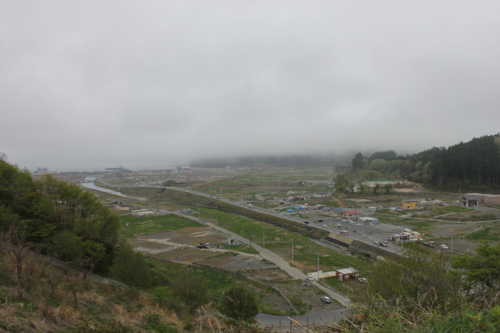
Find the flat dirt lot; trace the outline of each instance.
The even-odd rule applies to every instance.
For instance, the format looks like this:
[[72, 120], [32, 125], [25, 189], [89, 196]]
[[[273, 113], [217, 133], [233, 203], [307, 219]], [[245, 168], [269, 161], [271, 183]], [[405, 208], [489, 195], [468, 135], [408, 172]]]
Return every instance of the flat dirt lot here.
[[[191, 227], [173, 231], [155, 233], [128, 240], [132, 247], [138, 251], [156, 256], [165, 260], [191, 264], [197, 264], [221, 269], [233, 272], [256, 270], [260, 273], [248, 273], [249, 277], [262, 281], [271, 281], [275, 282], [290, 279], [287, 274], [279, 270], [280, 274], [277, 274], [275, 270], [268, 270], [271, 268], [275, 268], [276, 266], [262, 260], [260, 256], [233, 251], [227, 243], [228, 236], [204, 227]], [[211, 244], [212, 248], [208, 249], [202, 249], [195, 247], [201, 242], [207, 242]], [[214, 248], [215, 244], [221, 244], [224, 248]]]

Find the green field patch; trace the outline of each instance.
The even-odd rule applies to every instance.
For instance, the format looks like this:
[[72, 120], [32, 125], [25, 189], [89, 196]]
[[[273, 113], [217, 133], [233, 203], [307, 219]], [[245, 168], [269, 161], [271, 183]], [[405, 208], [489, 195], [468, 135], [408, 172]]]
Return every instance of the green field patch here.
[[499, 241], [500, 239], [500, 232], [491, 227], [485, 227], [485, 228], [465, 236], [465, 238], [469, 240], [482, 241]]
[[170, 230], [177, 230], [189, 227], [201, 227], [202, 225], [192, 220], [174, 215], [168, 215], [145, 217], [136, 217], [129, 215], [121, 216], [122, 224], [121, 232], [122, 236], [129, 238], [139, 234], [147, 234]]
[[471, 211], [471, 209], [462, 207], [461, 206], [451, 205], [449, 206], [441, 207], [436, 210], [436, 215], [451, 213], [466, 213]]

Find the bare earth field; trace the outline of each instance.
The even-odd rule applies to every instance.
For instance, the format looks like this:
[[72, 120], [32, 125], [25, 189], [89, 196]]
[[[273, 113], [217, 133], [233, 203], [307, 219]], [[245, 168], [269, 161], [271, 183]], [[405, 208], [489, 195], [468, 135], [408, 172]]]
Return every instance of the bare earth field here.
[[[234, 252], [226, 243], [228, 236], [204, 227], [192, 227], [174, 231], [161, 232], [143, 236], [128, 240], [132, 247], [138, 251], [159, 257], [165, 260], [208, 266], [234, 272], [245, 270], [259, 270], [259, 274], [251, 275], [254, 279], [266, 281], [281, 281], [289, 278], [285, 273], [278, 270], [280, 274], [266, 269], [275, 267], [275, 265], [264, 262], [259, 256]], [[195, 247], [201, 242], [207, 242], [213, 245], [218, 244], [224, 244], [222, 249], [215, 248], [203, 249]], [[265, 274], [269, 271], [269, 275]]]

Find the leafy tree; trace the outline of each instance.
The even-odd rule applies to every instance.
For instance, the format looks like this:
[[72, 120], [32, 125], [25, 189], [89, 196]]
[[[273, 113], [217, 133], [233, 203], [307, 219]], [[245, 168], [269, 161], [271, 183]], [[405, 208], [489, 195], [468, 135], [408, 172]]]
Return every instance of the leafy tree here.
[[373, 193], [376, 194], [377, 194], [377, 193], [380, 188], [380, 184], [377, 183], [373, 188]]
[[393, 187], [393, 184], [389, 183], [388, 183], [384, 185], [384, 189], [387, 195], [388, 194], [389, 194]]
[[80, 238], [74, 234], [68, 231], [64, 231], [57, 235], [53, 237], [53, 245], [49, 249], [49, 253], [54, 256], [66, 262], [72, 263], [76, 265], [80, 265], [85, 253], [82, 243]]
[[338, 192], [345, 192], [349, 185], [349, 181], [348, 180], [344, 175], [340, 174], [339, 174], [335, 177], [334, 181], [335, 185], [335, 191]]
[[199, 275], [192, 275], [181, 276], [176, 279], [172, 281], [171, 289], [175, 298], [179, 300], [185, 304], [190, 312], [193, 312], [201, 306], [209, 302], [209, 296], [206, 285], [205, 279]]
[[352, 192], [350, 193], [354, 193], [355, 185], [355, 183], [351, 181], [348, 181], [347, 185], [349, 189]]
[[355, 171], [362, 168], [363, 166], [363, 157], [361, 153], [357, 153], [353, 159], [352, 162], [352, 167], [353, 171]]
[[101, 243], [95, 241], [87, 240], [81, 243], [84, 250], [85, 258], [82, 264], [82, 268], [92, 271], [96, 265], [98, 265], [106, 255], [106, 250], [105, 246]]
[[36, 202], [39, 198], [36, 192], [36, 187], [30, 174], [26, 171], [20, 171], [19, 168], [8, 163], [2, 162], [0, 165], [0, 205], [8, 208], [22, 218], [20, 219], [32, 219], [34, 216], [33, 208], [36, 206]]
[[371, 162], [374, 160], [378, 159], [382, 159], [388, 161], [394, 160], [398, 159], [397, 153], [395, 151], [389, 150], [390, 151], [385, 151], [373, 153], [370, 157], [369, 160]]
[[45, 175], [36, 182], [38, 191], [42, 198], [43, 202], [46, 202], [45, 206], [52, 205], [52, 211], [53, 221], [51, 225], [60, 232], [65, 231], [75, 234], [80, 240], [85, 253], [82, 261], [87, 269], [96, 269], [97, 271], [106, 273], [112, 264], [113, 260], [115, 246], [118, 242], [118, 232], [121, 224], [118, 216], [102, 205], [97, 197], [90, 192], [85, 192], [81, 188], [74, 184], [69, 184], [50, 175]]
[[122, 242], [117, 251], [113, 264], [110, 268], [110, 277], [136, 288], [148, 288], [151, 284], [151, 274], [150, 269], [146, 262], [144, 256], [140, 253], [134, 251], [129, 244]]
[[376, 160], [372, 160], [369, 167], [371, 169], [379, 171], [384, 170], [387, 164], [385, 160], [381, 159], [374, 159]]
[[221, 311], [226, 315], [237, 320], [243, 320], [247, 322], [253, 320], [258, 313], [259, 312], [257, 303], [253, 294], [251, 291], [239, 285], [240, 286], [232, 286], [228, 292], [225, 295], [222, 301]]
[[500, 285], [500, 243], [493, 246], [486, 243], [478, 247], [475, 255], [466, 257], [459, 257], [454, 260], [453, 265], [455, 268], [459, 268], [465, 270], [465, 284], [464, 286], [466, 290], [472, 290], [477, 288], [482, 289], [498, 288]]
[[359, 189], [359, 191], [362, 195], [368, 188], [368, 186], [364, 183], [361, 181], [358, 182], [359, 187], [358, 187]]
[[21, 217], [10, 209], [10, 208], [0, 205], [0, 232], [6, 233], [11, 227], [16, 227], [21, 219]]
[[160, 305], [161, 306], [166, 306], [168, 301], [168, 300], [172, 298], [173, 294], [169, 287], [165, 286], [157, 286], [159, 287], [155, 287], [153, 294], [153, 295]]

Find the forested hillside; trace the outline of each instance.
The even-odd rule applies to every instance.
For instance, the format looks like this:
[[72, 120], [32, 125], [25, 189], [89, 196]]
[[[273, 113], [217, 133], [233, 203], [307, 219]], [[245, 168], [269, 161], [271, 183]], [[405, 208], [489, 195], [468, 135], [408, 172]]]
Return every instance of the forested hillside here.
[[416, 182], [422, 183], [427, 186], [435, 188], [474, 189], [500, 189], [500, 135], [492, 135], [473, 139], [469, 142], [459, 144], [445, 148], [433, 148], [413, 155], [399, 156], [393, 151], [377, 152], [368, 157], [364, 157], [360, 152], [352, 159], [352, 170], [361, 178], [367, 180], [384, 178], [389, 179], [405, 179]]
[[14, 235], [19, 241], [32, 244], [43, 254], [49, 254], [78, 267], [101, 273], [107, 273], [114, 259], [120, 225], [120, 219], [107, 208], [102, 205], [96, 196], [89, 192], [84, 192], [79, 186], [61, 181], [50, 175], [45, 175], [40, 179], [35, 181], [27, 171], [22, 171], [16, 166], [0, 161], [0, 232]]

